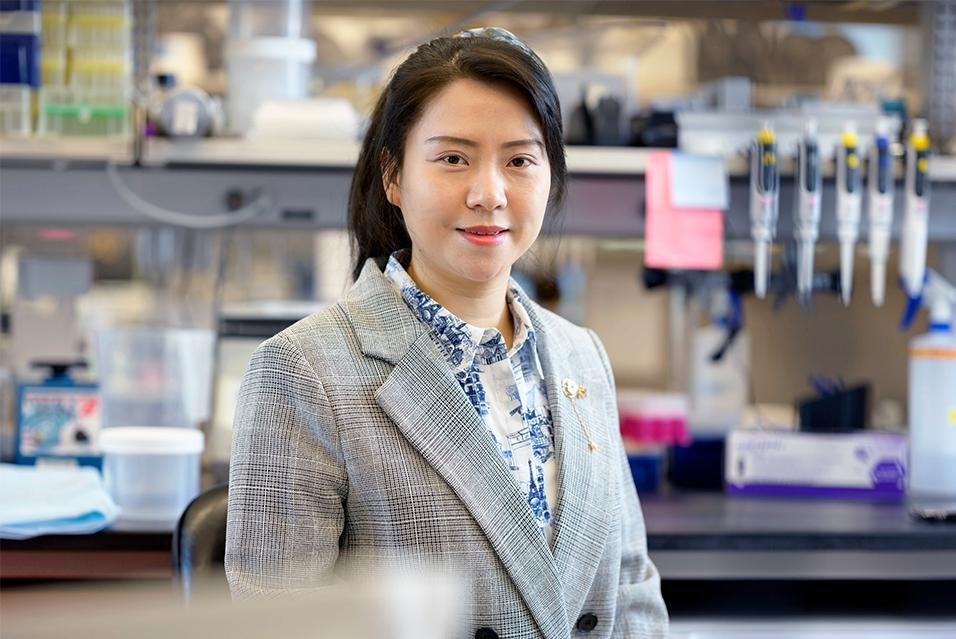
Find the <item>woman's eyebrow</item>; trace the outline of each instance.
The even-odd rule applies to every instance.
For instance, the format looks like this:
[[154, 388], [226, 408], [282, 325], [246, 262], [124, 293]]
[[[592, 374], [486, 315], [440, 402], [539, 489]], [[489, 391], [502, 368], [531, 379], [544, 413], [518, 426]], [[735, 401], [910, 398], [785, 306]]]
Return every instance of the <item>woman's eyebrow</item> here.
[[[431, 137], [425, 140], [426, 143], [433, 143], [437, 142], [444, 143], [450, 143], [475, 148], [480, 145], [475, 141], [459, 137], [439, 135]], [[524, 146], [535, 145], [543, 149], [545, 144], [539, 139], [533, 137], [528, 139], [523, 139], [506, 142], [501, 145], [502, 148], [511, 148]]]
[[536, 145], [543, 150], [544, 146], [543, 142], [537, 138], [530, 138], [528, 139], [518, 140], [507, 142], [501, 145], [503, 149], [504, 148], [510, 148], [526, 146]]
[[464, 146], [475, 147], [479, 146], [477, 142], [459, 137], [439, 135], [428, 138], [425, 142], [430, 143], [438, 142], [456, 144]]

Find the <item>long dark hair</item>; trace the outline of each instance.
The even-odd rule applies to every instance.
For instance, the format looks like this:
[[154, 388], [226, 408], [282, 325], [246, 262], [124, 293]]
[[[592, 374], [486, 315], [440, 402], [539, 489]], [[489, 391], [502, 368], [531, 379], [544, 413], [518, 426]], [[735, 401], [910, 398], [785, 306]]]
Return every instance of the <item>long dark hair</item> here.
[[352, 279], [357, 279], [367, 259], [386, 257], [396, 250], [412, 247], [400, 210], [387, 200], [382, 176], [393, 180], [401, 168], [407, 134], [422, 114], [427, 100], [453, 81], [464, 78], [504, 84], [514, 88], [527, 98], [541, 125], [551, 173], [551, 182], [547, 213], [552, 217], [562, 208], [566, 192], [567, 173], [560, 106], [550, 73], [538, 56], [524, 46], [488, 37], [441, 37], [419, 46], [396, 70], [376, 103], [353, 176], [348, 205], [348, 226], [352, 247]]

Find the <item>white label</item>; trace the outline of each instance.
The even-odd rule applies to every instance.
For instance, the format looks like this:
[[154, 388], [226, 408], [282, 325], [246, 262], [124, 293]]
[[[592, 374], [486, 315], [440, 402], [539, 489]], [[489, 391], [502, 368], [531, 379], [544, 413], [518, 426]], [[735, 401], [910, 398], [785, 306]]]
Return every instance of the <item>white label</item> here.
[[197, 103], [190, 101], [176, 102], [175, 107], [171, 133], [175, 135], [182, 135], [186, 136], [195, 134], [198, 124], [199, 109]]

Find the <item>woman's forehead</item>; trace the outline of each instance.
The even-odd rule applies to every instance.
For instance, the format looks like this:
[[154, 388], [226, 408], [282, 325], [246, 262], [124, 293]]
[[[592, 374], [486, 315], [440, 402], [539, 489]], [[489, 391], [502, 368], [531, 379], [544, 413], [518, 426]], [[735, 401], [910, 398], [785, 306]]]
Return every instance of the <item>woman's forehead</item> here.
[[503, 143], [518, 140], [543, 140], [537, 117], [526, 97], [519, 91], [505, 84], [484, 82], [470, 79], [460, 79], [454, 81], [430, 98], [411, 134], [421, 143], [436, 137], [454, 137], [484, 143]]

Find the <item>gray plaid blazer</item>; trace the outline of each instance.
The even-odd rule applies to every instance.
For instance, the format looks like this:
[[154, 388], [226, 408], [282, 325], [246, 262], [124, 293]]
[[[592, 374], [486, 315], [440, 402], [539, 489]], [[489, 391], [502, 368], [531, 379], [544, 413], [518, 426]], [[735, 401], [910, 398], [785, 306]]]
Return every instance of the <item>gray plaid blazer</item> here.
[[[347, 575], [374, 575], [376, 570], [410, 561], [437, 562], [452, 560], [462, 568], [467, 595], [465, 629], [491, 628], [501, 638], [666, 637], [668, 620], [658, 573], [647, 555], [644, 522], [619, 435], [614, 382], [606, 354], [597, 336], [530, 302], [527, 309], [535, 330], [555, 428], [559, 484], [553, 544], [550, 548], [522, 494], [485, 427], [428, 333], [383, 275], [381, 265], [369, 259], [359, 278], [339, 303], [306, 318], [268, 340], [256, 350], [242, 384], [236, 410], [231, 458], [225, 566], [232, 593], [238, 599], [306, 590]], [[568, 377], [587, 387], [587, 398], [575, 400], [598, 449], [590, 450], [581, 424], [561, 385]]]

